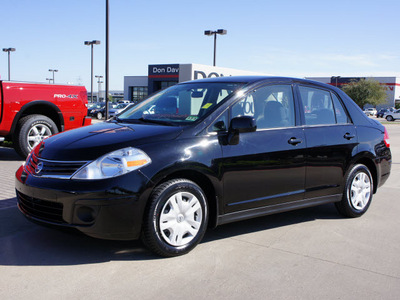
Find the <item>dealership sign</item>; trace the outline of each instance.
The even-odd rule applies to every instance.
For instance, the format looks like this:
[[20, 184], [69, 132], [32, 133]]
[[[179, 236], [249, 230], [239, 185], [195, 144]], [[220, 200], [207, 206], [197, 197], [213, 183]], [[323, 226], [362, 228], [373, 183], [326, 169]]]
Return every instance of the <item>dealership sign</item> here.
[[215, 77], [222, 77], [225, 75], [215, 72], [211, 72], [207, 74], [205, 74], [207, 73], [202, 71], [196, 70], [194, 72], [194, 79], [208, 78]]
[[149, 65], [148, 73], [149, 77], [178, 77], [179, 75], [179, 65], [177, 64], [173, 65]]

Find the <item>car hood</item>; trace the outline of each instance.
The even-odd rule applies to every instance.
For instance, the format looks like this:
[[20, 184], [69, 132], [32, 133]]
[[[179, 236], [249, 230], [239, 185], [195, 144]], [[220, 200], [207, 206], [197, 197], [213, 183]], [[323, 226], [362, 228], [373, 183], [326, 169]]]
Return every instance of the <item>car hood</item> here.
[[37, 155], [44, 159], [63, 161], [82, 161], [93, 160], [103, 155], [112, 151], [127, 147], [136, 147], [145, 144], [174, 139], [182, 132], [182, 128], [178, 127], [147, 124], [126, 124], [110, 122], [104, 122], [67, 131], [57, 134], [45, 140], [36, 151]]

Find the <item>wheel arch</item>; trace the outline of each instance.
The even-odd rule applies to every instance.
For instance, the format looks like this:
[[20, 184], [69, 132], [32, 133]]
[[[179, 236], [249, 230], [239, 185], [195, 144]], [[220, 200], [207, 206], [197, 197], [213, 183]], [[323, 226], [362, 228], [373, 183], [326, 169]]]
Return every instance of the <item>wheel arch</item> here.
[[154, 184], [154, 188], [159, 185], [167, 181], [180, 178], [189, 180], [195, 183], [204, 191], [209, 208], [209, 216], [208, 227], [212, 228], [216, 227], [217, 223], [217, 218], [219, 210], [219, 206], [217, 193], [217, 189], [210, 178], [210, 177], [199, 171], [195, 169], [179, 169], [181, 170], [176, 170], [170, 173]]
[[368, 155], [366, 156], [361, 156], [356, 159], [348, 170], [348, 173], [352, 168], [352, 167], [358, 164], [362, 164], [366, 166], [369, 170], [371, 174], [373, 182], [373, 193], [375, 194], [377, 190], [378, 186], [378, 170], [375, 163], [374, 164], [374, 159]]
[[28, 115], [38, 114], [43, 115], [51, 119], [56, 125], [59, 131], [64, 131], [64, 119], [61, 110], [53, 103], [47, 101], [41, 100], [37, 100], [28, 103], [24, 105], [16, 115], [13, 121], [11, 129], [11, 133], [15, 132], [18, 123], [20, 119]]

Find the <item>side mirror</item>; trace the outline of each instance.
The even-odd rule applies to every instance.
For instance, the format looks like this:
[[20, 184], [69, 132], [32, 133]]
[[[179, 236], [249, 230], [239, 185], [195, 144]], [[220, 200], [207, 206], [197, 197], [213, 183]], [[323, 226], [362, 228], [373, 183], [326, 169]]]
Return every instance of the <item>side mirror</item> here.
[[229, 131], [232, 132], [241, 133], [248, 132], [252, 132], [256, 131], [257, 127], [254, 117], [248, 116], [240, 116], [232, 119], [230, 125]]
[[227, 144], [232, 145], [237, 145], [239, 142], [239, 133], [252, 132], [256, 131], [257, 128], [255, 119], [253, 117], [249, 116], [240, 116], [232, 119], [230, 125], [228, 132], [227, 139]]

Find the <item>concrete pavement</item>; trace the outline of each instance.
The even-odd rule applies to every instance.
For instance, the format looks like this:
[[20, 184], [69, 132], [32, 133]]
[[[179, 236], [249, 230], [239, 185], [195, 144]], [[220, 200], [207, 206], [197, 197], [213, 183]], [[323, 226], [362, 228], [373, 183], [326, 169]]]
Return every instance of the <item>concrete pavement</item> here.
[[15, 172], [19, 167], [23, 161], [19, 155], [11, 148], [4, 147], [0, 147], [0, 205], [0, 209], [5, 207], [14, 206], [16, 202], [15, 195], [15, 189], [14, 176]]
[[[3, 190], [0, 199], [0, 299], [7, 299], [110, 299], [226, 299], [400, 299], [400, 198], [400, 124], [387, 124], [387, 128], [391, 139], [393, 159], [392, 174], [388, 181], [375, 195], [369, 211], [362, 218], [346, 219], [339, 216], [332, 204], [229, 224], [208, 231], [203, 242], [188, 255], [167, 259], [161, 259], [151, 254], [138, 241], [132, 242], [105, 241], [42, 227], [26, 221], [17, 210], [13, 196], [13, 174], [21, 162], [12, 149], [0, 148], [1, 186]], [[9, 203], [2, 207], [3, 200]]]

